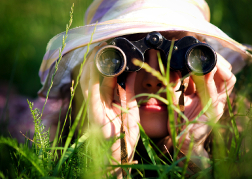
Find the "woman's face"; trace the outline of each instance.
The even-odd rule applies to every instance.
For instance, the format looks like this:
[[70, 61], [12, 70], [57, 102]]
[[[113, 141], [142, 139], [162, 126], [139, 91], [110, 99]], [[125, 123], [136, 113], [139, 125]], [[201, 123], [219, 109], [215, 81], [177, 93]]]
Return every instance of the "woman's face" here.
[[[140, 122], [148, 136], [154, 138], [164, 137], [168, 135], [168, 115], [167, 106], [163, 103], [159, 101], [155, 98], [150, 98], [148, 101], [145, 100], [147, 97], [136, 98], [139, 106], [140, 116]], [[135, 83], [135, 95], [143, 93], [151, 93], [155, 94], [160, 88], [165, 86], [154, 76], [151, 73], [147, 72], [143, 69], [139, 70], [137, 73]], [[173, 95], [173, 104], [177, 105], [179, 97], [182, 92], [176, 92], [179, 88], [181, 83], [180, 82], [180, 77], [179, 72], [171, 71], [170, 74], [170, 83], [174, 83], [173, 92], [172, 97]], [[149, 64], [149, 66], [158, 71], [160, 71], [158, 61], [157, 55], [158, 51], [154, 49], [149, 49], [145, 54], [145, 62]], [[177, 32], [160, 32], [166, 39], [171, 40], [173, 39], [176, 40], [183, 38], [185, 36], [192, 36], [197, 37], [194, 34], [186, 32]], [[166, 98], [166, 94], [164, 93], [159, 96]], [[144, 100], [146, 101], [142, 102]]]
[[[144, 129], [147, 135], [154, 138], [168, 136], [168, 130], [167, 126], [168, 120], [168, 116], [167, 105], [159, 101], [155, 98], [151, 98], [148, 100], [146, 100], [147, 97], [136, 98], [139, 106], [140, 118], [140, 122]], [[137, 72], [135, 83], [135, 95], [143, 93], [155, 94], [161, 87], [164, 87], [163, 83], [150, 73], [145, 71], [146, 70], [142, 69]], [[158, 51], [154, 49], [149, 49], [145, 54], [145, 62], [149, 64], [150, 67], [160, 72], [158, 62], [157, 53]], [[177, 104], [176, 100], [178, 99], [179, 92], [175, 92], [179, 87], [180, 81], [178, 72], [171, 71], [170, 74], [170, 82], [175, 83], [174, 90], [174, 94], [177, 96], [174, 96], [173, 101], [174, 104]], [[161, 92], [160, 96], [166, 98], [166, 94]]]
[[[139, 106], [140, 118], [140, 122], [144, 129], [147, 135], [152, 138], [157, 138], [164, 137], [168, 135], [168, 115], [167, 106], [163, 103], [159, 101], [155, 98], [151, 98], [147, 101], [147, 97], [136, 98]], [[142, 69], [137, 72], [134, 86], [135, 94], [136, 95], [143, 93], [156, 94], [161, 87], [165, 87], [160, 80], [159, 80], [154, 76], [151, 73], [147, 72], [143, 69]], [[173, 90], [173, 104], [177, 105], [179, 97], [182, 92], [176, 92], [179, 88], [181, 83], [180, 82], [180, 76], [179, 72], [174, 71], [170, 71], [170, 83], [174, 83]], [[160, 72], [157, 55], [158, 51], [154, 49], [149, 49], [151, 50], [146, 51], [144, 55], [145, 61], [150, 67]], [[176, 31], [167, 33], [160, 32], [166, 39], [170, 40], [174, 39], [177, 40], [182, 38], [185, 36], [192, 36], [196, 37], [195, 35], [187, 32], [174, 32]], [[145, 34], [134, 34], [125, 37], [132, 41], [141, 39], [147, 35]], [[160, 96], [166, 99], [166, 94], [161, 92]], [[119, 101], [118, 96], [115, 96], [115, 101]]]

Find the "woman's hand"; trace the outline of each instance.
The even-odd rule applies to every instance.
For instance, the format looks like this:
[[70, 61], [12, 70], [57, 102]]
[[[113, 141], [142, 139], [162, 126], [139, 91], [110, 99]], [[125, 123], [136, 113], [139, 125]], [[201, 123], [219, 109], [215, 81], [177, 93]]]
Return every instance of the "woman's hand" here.
[[[85, 100], [89, 100], [88, 107], [89, 120], [100, 126], [103, 133], [104, 137], [108, 139], [114, 137], [120, 137], [120, 130], [122, 122], [121, 119], [121, 110], [113, 105], [115, 104], [119, 105], [127, 106], [128, 112], [124, 120], [124, 127], [126, 138], [127, 147], [129, 160], [133, 159], [133, 151], [137, 143], [139, 136], [139, 129], [138, 124], [140, 120], [139, 116], [139, 112], [136, 100], [131, 100], [134, 96], [134, 85], [135, 77], [136, 73], [130, 73], [126, 81], [126, 89], [121, 91], [121, 100], [117, 95], [117, 79], [114, 77], [105, 77], [101, 80], [101, 76], [95, 66], [94, 60], [96, 52], [103, 46], [107, 44], [104, 43], [96, 47], [95, 47], [88, 57], [86, 63], [83, 68], [83, 72], [80, 81], [82, 90]], [[112, 155], [118, 162], [121, 161], [120, 150], [120, 140], [117, 140], [112, 147]]]
[[[204, 123], [210, 121], [215, 123], [220, 119], [224, 112], [224, 108], [226, 103], [227, 95], [230, 95], [236, 81], [235, 75], [231, 72], [232, 66], [222, 56], [218, 54], [216, 67], [209, 73], [204, 76], [193, 76], [190, 80], [188, 88], [186, 93], [190, 95], [185, 95], [185, 114], [190, 121], [192, 121], [206, 105], [210, 98], [212, 99], [212, 103], [208, 110], [198, 119], [198, 123], [190, 124], [186, 129], [185, 125], [182, 130], [186, 130], [185, 134], [180, 137], [179, 143], [183, 142], [181, 150], [185, 155], [188, 151], [192, 136], [194, 143], [193, 148], [192, 155], [208, 157], [208, 155], [204, 148], [204, 143], [212, 128], [211, 126]], [[191, 160], [195, 163], [200, 167], [207, 167], [203, 166], [200, 160], [193, 158]]]

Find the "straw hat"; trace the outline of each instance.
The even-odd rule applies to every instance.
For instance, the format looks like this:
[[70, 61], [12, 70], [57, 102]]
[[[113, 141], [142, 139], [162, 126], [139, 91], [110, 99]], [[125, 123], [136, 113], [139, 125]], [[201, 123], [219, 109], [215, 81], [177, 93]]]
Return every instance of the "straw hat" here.
[[[83, 61], [83, 56], [87, 49], [86, 45], [90, 42], [92, 31], [94, 33], [90, 50], [99, 42], [122, 35], [138, 33], [145, 33], [155, 31], [185, 31], [194, 33], [203, 38], [219, 53], [222, 55], [236, 67], [233, 72], [236, 73], [245, 65], [245, 59], [252, 57], [247, 51], [247, 47], [235, 41], [215, 26], [209, 22], [210, 18], [210, 12], [207, 3], [203, 0], [94, 0], [88, 9], [85, 16], [85, 22], [87, 25], [69, 30], [65, 48], [62, 53], [63, 57], [59, 64], [59, 68], [54, 78], [53, 86], [50, 92], [50, 97], [60, 97], [60, 90], [63, 86], [71, 84], [71, 73], [72, 69]], [[64, 32], [52, 38], [49, 42], [40, 68], [39, 75], [43, 86], [38, 95], [45, 96], [50, 85], [51, 76], [54, 72], [55, 62], [58, 58], [59, 54], [59, 49], [62, 43], [62, 37], [65, 33]]]

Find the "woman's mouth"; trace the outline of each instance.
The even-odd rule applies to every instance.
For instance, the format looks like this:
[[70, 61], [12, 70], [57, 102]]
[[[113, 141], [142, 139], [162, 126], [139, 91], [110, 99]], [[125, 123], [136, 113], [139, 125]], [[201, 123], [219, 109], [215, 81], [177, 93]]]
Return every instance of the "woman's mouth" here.
[[141, 103], [139, 109], [142, 110], [150, 112], [156, 112], [167, 111], [167, 105], [154, 98], [150, 98], [146, 103]]

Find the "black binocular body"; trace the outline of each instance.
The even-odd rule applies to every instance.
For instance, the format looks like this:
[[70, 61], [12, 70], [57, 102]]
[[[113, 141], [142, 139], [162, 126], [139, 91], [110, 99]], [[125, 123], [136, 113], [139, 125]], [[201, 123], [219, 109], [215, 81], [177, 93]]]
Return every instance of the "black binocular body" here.
[[[158, 32], [151, 32], [141, 39], [137, 41], [130, 41], [123, 37], [119, 37], [115, 38], [107, 45], [103, 47], [97, 52], [95, 60], [96, 66], [100, 73], [105, 76], [112, 77], [118, 76], [118, 83], [122, 82], [125, 77], [126, 72], [132, 72], [137, 71], [141, 69], [141, 67], [134, 65], [132, 61], [133, 59], [137, 59], [145, 63], [144, 55], [147, 50], [151, 49], [155, 49], [160, 51], [162, 59], [164, 66], [166, 66], [170, 48], [172, 41], [168, 40], [164, 37]], [[182, 76], [192, 73], [198, 75], [204, 75], [210, 72], [215, 67], [217, 59], [216, 54], [212, 47], [205, 43], [200, 42], [199, 40], [192, 36], [187, 36], [175, 41], [170, 62], [170, 66], [171, 70], [181, 71]]]

